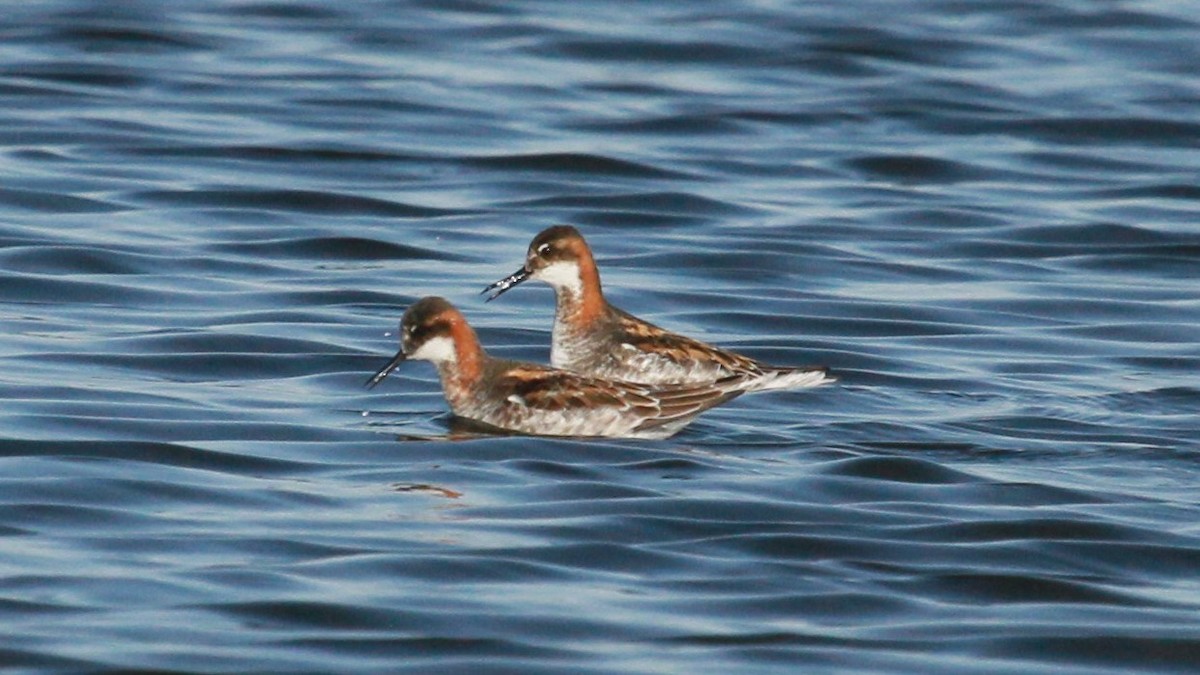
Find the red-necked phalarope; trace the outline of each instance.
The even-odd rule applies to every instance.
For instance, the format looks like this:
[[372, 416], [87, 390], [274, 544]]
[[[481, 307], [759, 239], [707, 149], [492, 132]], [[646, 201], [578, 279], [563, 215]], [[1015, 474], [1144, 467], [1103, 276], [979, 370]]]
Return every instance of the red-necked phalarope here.
[[533, 239], [528, 249], [524, 265], [514, 273], [488, 286], [483, 292], [490, 292], [489, 301], [529, 278], [541, 280], [554, 288], [557, 300], [552, 336], [551, 363], [557, 367], [597, 377], [653, 384], [698, 384], [736, 376], [745, 391], [809, 387], [835, 381], [825, 366], [779, 367], [764, 364], [747, 357], [661, 328], [629, 314], [609, 304], [602, 294], [599, 273], [590, 248], [580, 233], [572, 226], [560, 225], [545, 229]]
[[658, 386], [606, 380], [545, 366], [488, 357], [463, 315], [445, 299], [427, 296], [408, 308], [400, 324], [400, 349], [393, 359], [368, 380], [367, 387], [374, 387], [406, 359], [432, 361], [437, 368], [445, 398], [455, 415], [505, 430], [537, 435], [666, 438], [679, 431], [703, 411], [742, 394], [739, 375], [700, 385]]

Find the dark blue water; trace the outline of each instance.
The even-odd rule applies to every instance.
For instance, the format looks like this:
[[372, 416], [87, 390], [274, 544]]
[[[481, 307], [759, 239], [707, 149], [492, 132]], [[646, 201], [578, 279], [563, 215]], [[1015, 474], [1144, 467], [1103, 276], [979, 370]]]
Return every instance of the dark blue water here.
[[[35, 670], [319, 671], [1096, 673], [1195, 672], [1200, 656], [1200, 17], [1189, 2], [500, 2], [28, 2], [5, 7], [0, 44], [0, 665]], [[553, 297], [533, 283], [485, 306], [478, 290], [517, 267], [531, 235], [556, 221], [576, 223], [595, 246], [611, 300], [656, 322], [779, 364], [828, 363], [842, 378], [836, 387], [741, 397], [667, 441], [586, 441], [509, 437], [446, 441], [453, 431], [431, 367], [414, 362], [372, 392], [361, 385], [395, 350], [395, 323], [414, 298], [439, 293], [462, 307], [494, 354], [546, 361]]]

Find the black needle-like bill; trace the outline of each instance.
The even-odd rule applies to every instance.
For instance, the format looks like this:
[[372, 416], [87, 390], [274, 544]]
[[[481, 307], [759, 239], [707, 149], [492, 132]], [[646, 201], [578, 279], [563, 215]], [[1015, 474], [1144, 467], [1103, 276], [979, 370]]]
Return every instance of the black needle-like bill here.
[[405, 361], [406, 357], [402, 349], [381, 369], [372, 376], [365, 384], [368, 389], [373, 388], [389, 374]]
[[530, 276], [530, 272], [524, 266], [512, 274], [489, 285], [481, 293], [492, 293], [486, 300], [488, 302], [495, 299], [513, 287], [527, 280]]

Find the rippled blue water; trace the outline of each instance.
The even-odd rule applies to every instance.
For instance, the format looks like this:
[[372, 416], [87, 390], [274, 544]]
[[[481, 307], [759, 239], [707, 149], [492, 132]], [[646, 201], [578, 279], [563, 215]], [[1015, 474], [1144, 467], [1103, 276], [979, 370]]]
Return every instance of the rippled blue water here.
[[[989, 673], [1193, 672], [1200, 659], [1200, 283], [1200, 22], [1193, 3], [1166, 2], [499, 2], [146, 2], [29, 2], [6, 7], [0, 42], [0, 664], [41, 670], [350, 671], [900, 672]], [[478, 290], [518, 265], [530, 236], [553, 222], [575, 222], [595, 246], [611, 299], [650, 320], [779, 364], [828, 363], [843, 378], [834, 388], [744, 396], [665, 442], [507, 438], [441, 439], [452, 430], [431, 367], [416, 362], [370, 392], [361, 384], [395, 350], [395, 322], [415, 297], [439, 293], [462, 307], [494, 354], [547, 359], [552, 295], [533, 283], [484, 306]]]

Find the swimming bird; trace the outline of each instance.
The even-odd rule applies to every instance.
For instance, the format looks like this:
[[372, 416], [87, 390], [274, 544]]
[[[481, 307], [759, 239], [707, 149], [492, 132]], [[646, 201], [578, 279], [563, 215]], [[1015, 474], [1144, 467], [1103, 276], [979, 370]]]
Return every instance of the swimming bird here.
[[568, 225], [557, 225], [544, 230], [535, 236], [528, 248], [524, 265], [514, 273], [487, 286], [483, 291], [491, 301], [527, 279], [537, 279], [552, 286], [556, 294], [556, 313], [552, 332], [551, 363], [556, 367], [597, 377], [660, 385], [669, 384], [699, 384], [735, 377], [746, 391], [810, 387], [836, 380], [825, 366], [784, 367], [768, 365], [742, 355], [661, 328], [609, 304], [602, 292], [599, 272], [590, 248], [578, 230]]
[[400, 348], [396, 355], [366, 382], [368, 389], [375, 386], [406, 360], [428, 360], [436, 366], [446, 401], [455, 415], [499, 429], [534, 435], [666, 438], [679, 431], [703, 411], [742, 394], [737, 375], [698, 385], [658, 386], [606, 380], [546, 366], [489, 357], [462, 313], [443, 298], [430, 296], [420, 300], [407, 309], [400, 324]]

